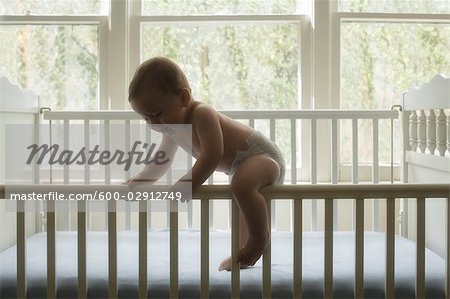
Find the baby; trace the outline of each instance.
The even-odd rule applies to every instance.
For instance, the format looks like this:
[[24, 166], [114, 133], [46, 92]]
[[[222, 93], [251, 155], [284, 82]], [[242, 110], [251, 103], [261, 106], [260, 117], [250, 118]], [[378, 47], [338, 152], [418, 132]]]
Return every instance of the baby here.
[[[260, 132], [251, 128], [220, 113], [210, 106], [194, 99], [187, 78], [177, 64], [165, 57], [154, 57], [142, 63], [137, 69], [129, 86], [129, 101], [132, 107], [150, 126], [156, 124], [192, 124], [192, 155], [197, 159], [190, 172], [192, 180], [192, 193], [194, 193], [215, 170], [229, 174], [232, 193], [243, 215], [245, 221], [240, 221], [240, 249], [236, 257], [241, 269], [254, 265], [270, 242], [270, 232], [268, 228], [268, 216], [264, 197], [259, 191], [261, 187], [273, 184], [282, 184], [284, 180], [285, 168], [284, 160], [278, 147]], [[169, 162], [159, 167], [153, 163], [148, 165], [137, 175], [126, 182], [131, 185], [141, 182], [156, 182], [167, 170]], [[164, 151], [169, 159], [174, 156], [181, 142], [177, 138], [163, 133], [163, 137], [158, 151]], [[230, 256], [221, 262], [219, 271], [225, 270], [230, 271], [232, 263]]]

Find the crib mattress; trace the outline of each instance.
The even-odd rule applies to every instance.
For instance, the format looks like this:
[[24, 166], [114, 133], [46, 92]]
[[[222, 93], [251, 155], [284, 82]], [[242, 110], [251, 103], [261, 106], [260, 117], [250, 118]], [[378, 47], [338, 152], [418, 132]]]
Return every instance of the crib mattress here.
[[[200, 230], [181, 230], [179, 232], [179, 298], [200, 298]], [[169, 230], [153, 230], [148, 231], [148, 280], [149, 298], [169, 298]], [[292, 233], [284, 232], [272, 232], [272, 298], [292, 298], [293, 258]], [[75, 298], [77, 293], [77, 232], [57, 232], [56, 250], [57, 294], [59, 298]], [[334, 275], [333, 286], [334, 298], [353, 298], [354, 274], [354, 232], [334, 232], [333, 271]], [[384, 298], [385, 262], [385, 234], [376, 232], [365, 232], [364, 279], [364, 290], [365, 298]], [[87, 235], [87, 260], [88, 298], [107, 298], [108, 274], [107, 233], [90, 231]], [[323, 250], [324, 232], [303, 232], [303, 298], [323, 298]], [[136, 231], [119, 231], [118, 236], [118, 290], [119, 298], [137, 298], [138, 284], [138, 236]], [[230, 254], [231, 235], [228, 231], [210, 230], [210, 298], [230, 298], [231, 290], [231, 272], [217, 270], [220, 261]], [[26, 238], [27, 256], [26, 262], [28, 298], [44, 298], [46, 294], [46, 233], [39, 233]], [[415, 290], [415, 243], [407, 239], [395, 236], [395, 298], [414, 298]], [[444, 298], [445, 260], [430, 250], [426, 248], [426, 290], [427, 298]], [[16, 245], [0, 253], [0, 298], [16, 298]], [[261, 298], [262, 290], [262, 257], [252, 268], [240, 270], [241, 298]]]

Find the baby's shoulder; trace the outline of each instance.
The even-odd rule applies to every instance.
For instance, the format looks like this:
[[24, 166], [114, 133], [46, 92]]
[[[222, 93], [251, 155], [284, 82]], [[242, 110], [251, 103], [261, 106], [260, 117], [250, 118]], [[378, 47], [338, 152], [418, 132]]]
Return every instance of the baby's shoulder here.
[[192, 110], [192, 114], [193, 120], [198, 120], [203, 118], [218, 117], [219, 117], [219, 113], [211, 106], [205, 103], [200, 102], [196, 102]]

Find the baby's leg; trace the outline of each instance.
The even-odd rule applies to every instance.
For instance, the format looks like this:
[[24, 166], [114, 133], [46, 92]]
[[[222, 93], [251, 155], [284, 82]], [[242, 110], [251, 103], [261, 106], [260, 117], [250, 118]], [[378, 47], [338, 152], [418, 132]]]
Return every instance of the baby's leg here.
[[[270, 241], [270, 233], [268, 227], [268, 216], [265, 199], [259, 191], [261, 187], [274, 183], [277, 179], [279, 175], [279, 169], [277, 163], [270, 158], [264, 155], [256, 155], [248, 158], [242, 162], [232, 178], [231, 186], [234, 197], [238, 205], [244, 216], [248, 231], [248, 239], [244, 247], [240, 248], [237, 258], [241, 268], [254, 265], [259, 258]], [[231, 271], [231, 256], [222, 261], [218, 271], [225, 270]]]

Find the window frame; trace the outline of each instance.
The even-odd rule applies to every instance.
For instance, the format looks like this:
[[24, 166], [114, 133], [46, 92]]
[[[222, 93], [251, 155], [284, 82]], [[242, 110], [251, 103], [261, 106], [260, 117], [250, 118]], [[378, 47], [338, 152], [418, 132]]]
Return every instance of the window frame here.
[[99, 78], [99, 101], [96, 106], [100, 109], [105, 109], [107, 106], [107, 74], [106, 61], [108, 56], [106, 44], [107, 40], [108, 22], [108, 16], [100, 15], [66, 15], [68, 16], [60, 15], [0, 15], [0, 26], [5, 25], [97, 25], [98, 27]]
[[[128, 77], [129, 81], [140, 63], [141, 57], [141, 23], [147, 23], [172, 24], [181, 23], [198, 23], [221, 22], [258, 22], [262, 21], [275, 22], [297, 22], [299, 27], [300, 38], [299, 36], [300, 45], [312, 45], [311, 35], [310, 16], [300, 14], [280, 15], [276, 14], [254, 15], [159, 15], [142, 15], [142, 0], [134, 0], [129, 3], [130, 20], [129, 35], [128, 72]], [[312, 72], [310, 62], [312, 53], [310, 47], [306, 46], [303, 48], [298, 49], [299, 65], [300, 74], [301, 82], [298, 87], [302, 91], [298, 93], [301, 95], [302, 103], [306, 102], [306, 106], [310, 106]], [[129, 108], [128, 101], [125, 106]]]
[[[329, 22], [332, 26], [328, 47], [331, 51], [330, 53], [331, 61], [329, 67], [332, 79], [332, 83], [329, 85], [331, 97], [331, 107], [340, 107], [341, 102], [340, 97], [340, 80], [341, 68], [340, 70], [341, 58], [340, 50], [341, 48], [341, 27], [342, 23], [347, 21], [364, 23], [369, 22], [402, 23], [407, 23], [450, 24], [450, 14], [434, 14], [412, 13], [382, 13], [378, 12], [374, 13], [364, 12], [338, 12], [338, 1], [331, 3], [327, 0], [328, 4]], [[351, 165], [338, 161], [339, 168], [344, 173], [351, 173]], [[380, 180], [387, 181], [391, 178], [382, 176], [382, 173], [388, 173], [386, 168], [390, 168], [390, 165], [380, 165]], [[359, 165], [358, 172], [363, 176], [371, 176], [366, 173], [371, 170], [363, 165]], [[395, 174], [393, 180], [399, 180], [401, 164], [394, 164], [394, 170]], [[343, 176], [339, 175], [340, 180], [351, 181], [351, 177]], [[314, 0], [316, 3], [323, 0]], [[338, 143], [337, 147], [339, 152], [340, 148]], [[338, 140], [340, 138], [338, 132]]]
[[[158, 16], [142, 15], [142, 0], [124, 1], [110, 0], [108, 15], [0, 15], [0, 25], [24, 25], [45, 24], [49, 25], [66, 24], [96, 24], [99, 29], [99, 101], [98, 106], [100, 110], [130, 109], [127, 97], [128, 91], [128, 83], [140, 61], [140, 23], [145, 22], [175, 23], [186, 22], [263, 21], [298, 21], [300, 28], [299, 66], [301, 82], [298, 87], [301, 91], [301, 103], [297, 109], [338, 109], [340, 105], [340, 55], [341, 24], [346, 21], [369, 22], [376, 21], [406, 23], [441, 23], [450, 24], [450, 14], [381, 13], [338, 12], [338, 0], [312, 0], [312, 16], [305, 15], [226, 15]], [[302, 142], [299, 149], [302, 168], [298, 169], [297, 177], [309, 177], [310, 151], [308, 143]], [[323, 162], [318, 164], [318, 181], [330, 181], [330, 173], [331, 157], [322, 157]], [[331, 134], [325, 129], [318, 140], [317, 148], [331, 148]], [[310, 126], [306, 124], [301, 126], [302, 140], [310, 140]], [[338, 160], [340, 167], [352, 167], [342, 165]]]
[[[277, 14], [237, 15], [152, 15], [142, 15], [142, 0], [135, 0], [130, 2], [129, 10], [130, 16], [129, 38], [130, 38], [128, 57], [129, 68], [128, 75], [128, 82], [132, 77], [141, 60], [141, 23], [173, 24], [190, 22], [188, 23], [231, 22], [296, 22], [299, 27], [299, 39], [300, 47], [298, 50], [298, 68], [299, 72], [298, 94], [300, 97], [297, 101], [297, 106], [299, 110], [312, 108], [312, 82], [313, 78], [312, 61], [313, 54], [312, 49], [313, 43], [312, 34], [311, 17], [303, 14]], [[297, 156], [300, 161], [297, 165], [297, 177], [303, 176], [309, 173], [309, 163], [310, 157], [306, 156], [309, 152], [309, 145], [302, 142], [299, 146], [299, 152]], [[297, 122], [297, 126], [296, 131], [306, 138], [309, 138], [310, 134], [308, 127]], [[131, 109], [127, 100], [125, 105], [127, 109]]]

